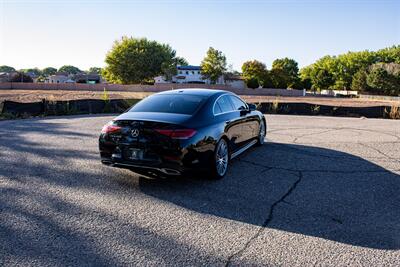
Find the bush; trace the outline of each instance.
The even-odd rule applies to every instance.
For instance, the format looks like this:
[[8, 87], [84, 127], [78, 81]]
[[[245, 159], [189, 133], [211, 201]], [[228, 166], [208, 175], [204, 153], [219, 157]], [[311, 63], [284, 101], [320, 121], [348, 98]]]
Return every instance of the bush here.
[[251, 78], [247, 80], [246, 83], [248, 88], [250, 88], [254, 89], [259, 87], [259, 82], [257, 78]]
[[10, 82], [12, 82], [19, 83], [17, 82], [32, 83], [33, 81], [33, 79], [29, 76], [21, 72], [18, 73], [12, 76], [12, 79], [11, 77]]

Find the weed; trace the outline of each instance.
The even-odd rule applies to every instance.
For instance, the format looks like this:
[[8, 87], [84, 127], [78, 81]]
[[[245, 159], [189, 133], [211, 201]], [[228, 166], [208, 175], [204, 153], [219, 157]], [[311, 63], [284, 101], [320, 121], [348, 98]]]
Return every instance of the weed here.
[[271, 112], [275, 114], [278, 113], [279, 107], [279, 103], [278, 99], [276, 99], [272, 102], [271, 111]]
[[312, 106], [311, 107], [311, 112], [314, 116], [315, 115], [319, 114], [320, 110], [320, 106], [318, 105], [314, 105]]
[[387, 108], [385, 108], [385, 113], [388, 118], [393, 119], [400, 119], [400, 109], [399, 105], [393, 105], [390, 107], [390, 111], [387, 110]]
[[106, 102], [110, 101], [109, 94], [104, 86], [104, 90], [102, 96], [102, 100]]

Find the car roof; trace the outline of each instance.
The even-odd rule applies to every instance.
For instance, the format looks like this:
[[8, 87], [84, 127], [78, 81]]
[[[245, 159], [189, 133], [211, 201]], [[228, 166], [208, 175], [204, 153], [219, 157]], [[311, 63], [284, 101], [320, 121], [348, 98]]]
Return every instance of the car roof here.
[[230, 93], [229, 91], [221, 90], [210, 89], [194, 88], [185, 88], [181, 89], [171, 90], [161, 92], [157, 94], [182, 94], [206, 96], [210, 97], [210, 96], [223, 94], [224, 93]]

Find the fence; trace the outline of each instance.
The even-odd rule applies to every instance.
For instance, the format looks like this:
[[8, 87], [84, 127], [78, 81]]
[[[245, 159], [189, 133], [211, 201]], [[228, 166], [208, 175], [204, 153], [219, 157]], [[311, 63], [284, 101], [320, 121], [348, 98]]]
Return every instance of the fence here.
[[369, 95], [359, 94], [359, 98], [366, 99], [378, 100], [395, 101], [399, 101], [400, 103], [400, 96], [397, 97], [393, 96], [387, 96], [373, 95]]
[[242, 95], [278, 96], [302, 96], [305, 94], [303, 90], [296, 90], [265, 88], [250, 89], [248, 88], [236, 88], [225, 85], [188, 84], [181, 84], [171, 83], [148, 85], [142, 85], [138, 84], [130, 85], [108, 84], [88, 84], [70, 83], [72, 84], [64, 83], [59, 84], [37, 83], [9, 83], [0, 83], [0, 89], [7, 90], [52, 90], [85, 91], [102, 91], [105, 89], [108, 91], [142, 92], [158, 92], [175, 89], [192, 88], [197, 88], [218, 89], [230, 91], [237, 94]]

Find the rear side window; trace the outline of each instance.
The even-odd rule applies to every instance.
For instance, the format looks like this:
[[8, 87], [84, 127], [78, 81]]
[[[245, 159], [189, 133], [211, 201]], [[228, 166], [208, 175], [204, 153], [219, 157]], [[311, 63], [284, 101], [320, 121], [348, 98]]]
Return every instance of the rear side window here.
[[242, 101], [242, 100], [235, 96], [229, 96], [232, 103], [236, 111], [237, 110], [243, 110], [247, 109], [247, 107], [246, 103]]
[[221, 113], [229, 112], [234, 110], [229, 100], [228, 96], [223, 96], [219, 98], [215, 104], [214, 109], [214, 113], [215, 115]]
[[166, 113], [189, 114], [194, 114], [201, 106], [205, 101], [207, 97], [196, 95], [172, 94], [161, 94], [159, 95], [154, 95], [146, 98], [139, 102], [128, 111], [131, 112], [153, 112]]

